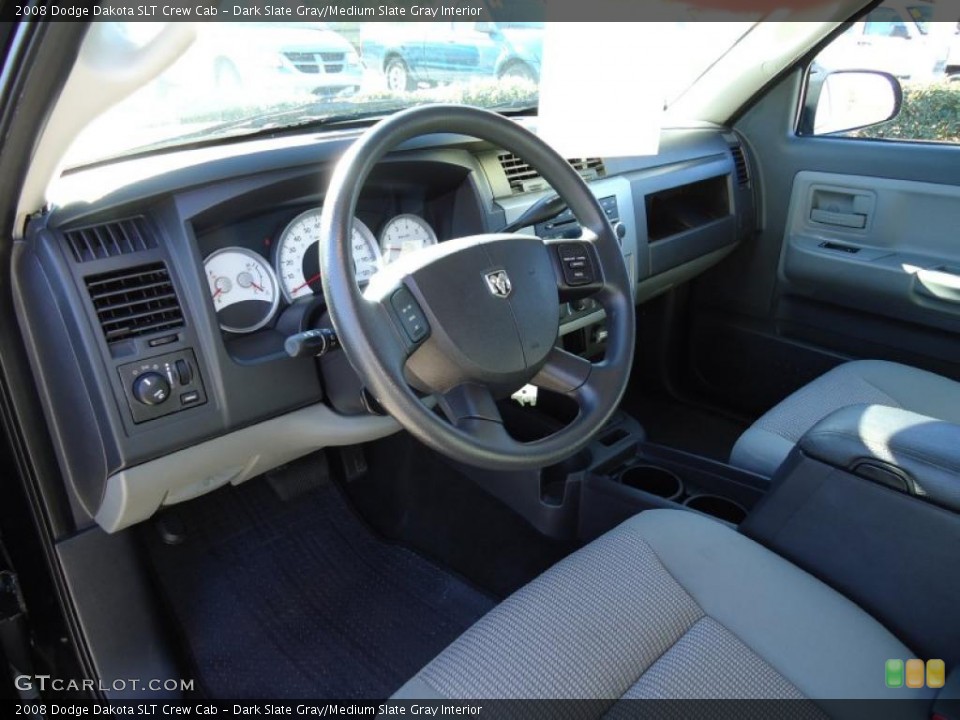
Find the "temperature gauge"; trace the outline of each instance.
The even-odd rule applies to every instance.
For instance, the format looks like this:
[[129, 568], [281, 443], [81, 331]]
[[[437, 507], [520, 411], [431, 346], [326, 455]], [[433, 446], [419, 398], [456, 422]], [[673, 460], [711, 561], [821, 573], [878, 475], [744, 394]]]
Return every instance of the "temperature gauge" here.
[[229, 247], [217, 251], [208, 256], [204, 262], [204, 266], [210, 293], [220, 326], [225, 331], [233, 333], [248, 333], [260, 329], [270, 322], [278, 308], [280, 297], [276, 276], [266, 260], [254, 252], [240, 247]]

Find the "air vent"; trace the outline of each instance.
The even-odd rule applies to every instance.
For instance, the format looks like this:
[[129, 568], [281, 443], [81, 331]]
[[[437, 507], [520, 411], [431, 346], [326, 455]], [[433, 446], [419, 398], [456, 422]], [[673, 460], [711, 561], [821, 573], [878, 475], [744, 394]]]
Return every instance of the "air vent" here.
[[731, 146], [731, 152], [733, 157], [738, 184], [742, 187], [749, 185], [749, 178], [746, 160], [742, 147], [740, 144]]
[[65, 237], [75, 260], [80, 263], [133, 253], [158, 247], [156, 239], [148, 229], [144, 217], [137, 217], [120, 221], [73, 230], [66, 232]]
[[[538, 172], [525, 161], [513, 154], [508, 152], [498, 154], [498, 159], [509, 182], [512, 193], [517, 194], [547, 189], [548, 185]], [[586, 181], [597, 179], [605, 176], [605, 168], [601, 158], [577, 158], [567, 160]]]
[[86, 277], [86, 285], [106, 340], [109, 344], [136, 337], [177, 328], [183, 325], [182, 311], [167, 269], [162, 262]]

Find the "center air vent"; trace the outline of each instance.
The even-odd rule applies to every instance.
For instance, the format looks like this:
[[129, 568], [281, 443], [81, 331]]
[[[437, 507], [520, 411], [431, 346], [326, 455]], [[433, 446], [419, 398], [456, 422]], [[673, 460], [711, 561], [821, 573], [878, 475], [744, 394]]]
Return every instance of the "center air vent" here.
[[85, 283], [107, 343], [112, 343], [140, 336], [173, 329], [183, 326], [183, 314], [167, 269], [164, 264], [160, 262], [87, 277]]
[[[534, 168], [513, 153], [503, 152], [498, 155], [498, 159], [510, 185], [512, 194], [517, 194], [542, 190], [549, 187], [547, 183]], [[602, 158], [576, 158], [567, 160], [579, 174], [587, 181], [606, 176]]]
[[69, 231], [65, 233], [65, 238], [75, 260], [81, 263], [157, 248], [156, 238], [149, 230], [143, 216], [129, 219]]

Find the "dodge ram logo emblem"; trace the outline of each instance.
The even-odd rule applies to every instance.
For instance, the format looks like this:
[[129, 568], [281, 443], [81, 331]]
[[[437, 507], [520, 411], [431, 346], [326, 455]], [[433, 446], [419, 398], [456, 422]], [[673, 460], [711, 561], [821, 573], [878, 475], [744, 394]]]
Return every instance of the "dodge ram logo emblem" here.
[[494, 296], [502, 298], [508, 297], [512, 290], [511, 282], [505, 270], [499, 270], [485, 274], [485, 279], [489, 290]]

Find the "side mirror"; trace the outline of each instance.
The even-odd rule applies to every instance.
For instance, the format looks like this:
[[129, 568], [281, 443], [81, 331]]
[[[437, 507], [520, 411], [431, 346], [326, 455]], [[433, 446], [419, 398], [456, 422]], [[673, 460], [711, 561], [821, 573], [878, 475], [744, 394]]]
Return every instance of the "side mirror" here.
[[885, 122], [895, 117], [899, 113], [902, 102], [902, 91], [899, 81], [887, 72], [859, 71], [834, 71], [823, 79], [815, 111], [813, 134], [820, 135], [851, 131]]

